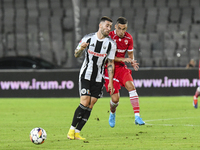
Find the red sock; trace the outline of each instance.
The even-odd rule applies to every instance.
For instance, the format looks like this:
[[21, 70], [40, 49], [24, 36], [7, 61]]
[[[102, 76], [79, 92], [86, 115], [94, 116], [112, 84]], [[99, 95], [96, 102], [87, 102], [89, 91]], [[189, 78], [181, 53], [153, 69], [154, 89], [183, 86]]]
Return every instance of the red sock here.
[[134, 91], [129, 91], [130, 102], [131, 102], [134, 112], [135, 113], [139, 113], [140, 112], [139, 101], [138, 95], [136, 91], [137, 90], [132, 90]]

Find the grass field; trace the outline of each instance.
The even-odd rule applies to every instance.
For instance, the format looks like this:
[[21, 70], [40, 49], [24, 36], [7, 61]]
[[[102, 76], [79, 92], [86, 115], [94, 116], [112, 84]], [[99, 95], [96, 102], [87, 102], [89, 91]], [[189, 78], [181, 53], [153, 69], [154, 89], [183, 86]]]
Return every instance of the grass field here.
[[[200, 149], [200, 109], [194, 109], [192, 105], [192, 96], [183, 96], [181, 97], [140, 97], [141, 116], [146, 123], [144, 126], [136, 126], [134, 123], [134, 117], [132, 107], [128, 97], [124, 97], [120, 99], [120, 103], [117, 109], [116, 122], [116, 126], [111, 129], [108, 123], [109, 109], [109, 102], [110, 98], [101, 98], [95, 105], [89, 120], [80, 134], [87, 139], [85, 141], [71, 140], [67, 140], [67, 133], [71, 123], [74, 112], [79, 103], [79, 98], [44, 98], [38, 99], [30, 98], [0, 98], [0, 150], [35, 150], [39, 149], [44, 150], [96, 150], [170, 150], [183, 149], [187, 150], [196, 149]], [[41, 145], [34, 145], [29, 138], [29, 133], [33, 128], [38, 126], [44, 128], [47, 133], [47, 140]]]

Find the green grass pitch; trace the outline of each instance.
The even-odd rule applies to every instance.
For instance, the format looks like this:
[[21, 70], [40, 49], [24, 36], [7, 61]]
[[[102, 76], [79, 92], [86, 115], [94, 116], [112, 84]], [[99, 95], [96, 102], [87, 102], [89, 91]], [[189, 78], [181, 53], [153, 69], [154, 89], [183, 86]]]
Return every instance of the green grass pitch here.
[[[0, 150], [64, 150], [116, 150], [174, 150], [179, 149], [183, 150], [200, 149], [200, 108], [195, 109], [192, 104], [192, 96], [182, 96], [178, 97], [140, 97], [140, 115], [147, 124], [143, 126], [134, 125], [134, 114], [128, 97], [122, 97], [116, 112], [116, 125], [113, 129], [108, 125], [109, 109], [109, 97], [102, 98], [98, 100], [93, 109], [89, 120], [81, 132], [81, 135], [87, 139], [85, 141], [73, 140], [68, 140], [67, 135], [72, 119], [75, 110], [79, 103], [79, 98], [0, 98]], [[31, 142], [29, 138], [29, 132], [35, 127], [41, 127], [45, 129], [47, 133], [47, 139], [42, 145], [36, 145]]]

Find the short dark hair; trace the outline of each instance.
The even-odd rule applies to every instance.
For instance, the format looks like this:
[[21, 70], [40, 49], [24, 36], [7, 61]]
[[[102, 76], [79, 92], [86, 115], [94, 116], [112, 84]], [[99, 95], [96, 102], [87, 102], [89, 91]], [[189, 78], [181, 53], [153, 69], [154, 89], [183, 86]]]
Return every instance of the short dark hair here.
[[109, 22], [113, 22], [112, 19], [106, 16], [103, 16], [100, 20], [100, 22], [109, 21]]
[[118, 18], [116, 23], [119, 24], [117, 23], [122, 24], [127, 24], [128, 22], [126, 18], [124, 17], [120, 17]]

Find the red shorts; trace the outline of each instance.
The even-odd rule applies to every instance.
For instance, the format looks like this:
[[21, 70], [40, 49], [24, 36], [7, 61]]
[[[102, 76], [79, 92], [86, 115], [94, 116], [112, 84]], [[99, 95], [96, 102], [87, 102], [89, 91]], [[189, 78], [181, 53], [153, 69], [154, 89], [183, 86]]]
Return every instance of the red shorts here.
[[[114, 94], [117, 93], [119, 93], [120, 88], [121, 90], [121, 86], [124, 87], [125, 87], [125, 83], [128, 81], [133, 81], [132, 75], [132, 71], [125, 66], [123, 67], [116, 67], [114, 73], [113, 82], [114, 90], [115, 88]], [[107, 92], [108, 90], [109, 79], [108, 75], [107, 68], [105, 68], [105, 82], [104, 87], [105, 85]]]

